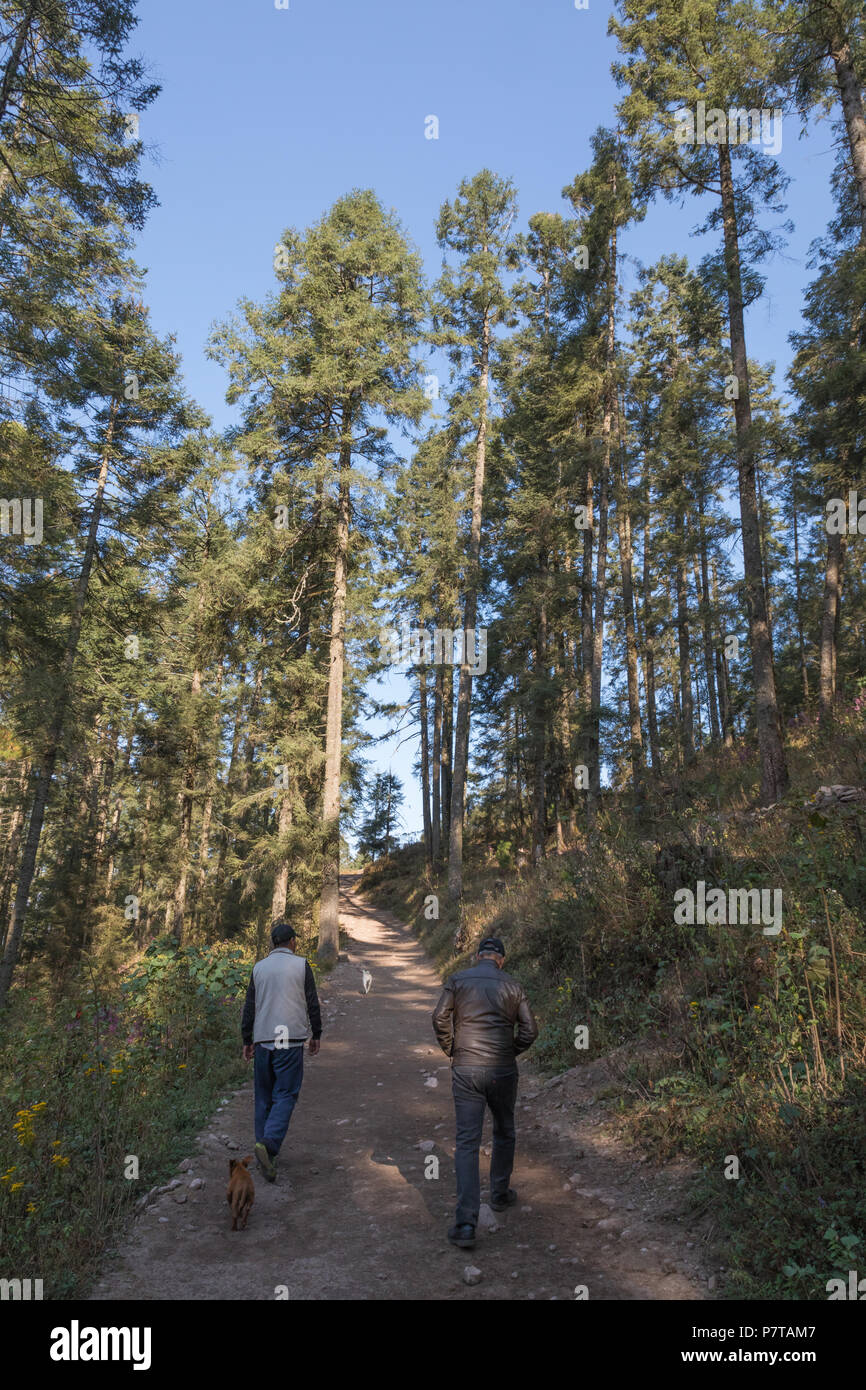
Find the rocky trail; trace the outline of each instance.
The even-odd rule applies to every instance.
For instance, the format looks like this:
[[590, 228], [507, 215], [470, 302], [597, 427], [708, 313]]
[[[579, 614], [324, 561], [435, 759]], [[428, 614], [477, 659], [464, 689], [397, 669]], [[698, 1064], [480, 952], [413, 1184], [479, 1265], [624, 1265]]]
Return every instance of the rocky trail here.
[[[253, 1152], [252, 1079], [224, 1102], [167, 1189], [151, 1195], [123, 1248], [108, 1255], [93, 1300], [342, 1299], [360, 1300], [517, 1299], [695, 1300], [711, 1297], [718, 1276], [708, 1257], [704, 1228], [690, 1225], [684, 1208], [689, 1176], [684, 1167], [650, 1168], [616, 1138], [598, 1093], [611, 1090], [611, 1074], [602, 1061], [542, 1083], [529, 1062], [521, 1062], [517, 1158], [513, 1181], [521, 1201], [499, 1216], [483, 1206], [475, 1250], [457, 1251], [445, 1238], [454, 1211], [454, 1121], [448, 1063], [434, 1042], [429, 1018], [441, 983], [424, 950], [405, 925], [357, 898], [357, 875], [342, 880], [342, 921], [350, 937], [347, 955], [321, 985], [325, 1032], [319, 1057], [305, 1056], [304, 1085], [280, 1159], [277, 1184], [266, 1184], [254, 1164], [255, 1200], [246, 1230], [232, 1233], [225, 1195], [229, 1159]], [[373, 974], [368, 996], [360, 984], [364, 966]], [[489, 1115], [483, 1143], [489, 1154]]]

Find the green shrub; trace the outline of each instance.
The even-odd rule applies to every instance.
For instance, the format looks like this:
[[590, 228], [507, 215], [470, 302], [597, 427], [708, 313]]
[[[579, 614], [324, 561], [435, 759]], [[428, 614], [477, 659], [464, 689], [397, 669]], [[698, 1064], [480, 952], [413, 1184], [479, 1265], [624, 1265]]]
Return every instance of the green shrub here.
[[250, 965], [241, 951], [223, 946], [177, 950], [170, 938], [154, 944], [113, 990], [82, 983], [56, 1002], [46, 992], [15, 991], [0, 1041], [0, 1241], [9, 1277], [42, 1278], [46, 1298], [72, 1298], [86, 1293], [105, 1242], [117, 1239], [138, 1198], [167, 1177], [224, 1090], [238, 1084], [245, 1067], [240, 1055], [239, 1008]]

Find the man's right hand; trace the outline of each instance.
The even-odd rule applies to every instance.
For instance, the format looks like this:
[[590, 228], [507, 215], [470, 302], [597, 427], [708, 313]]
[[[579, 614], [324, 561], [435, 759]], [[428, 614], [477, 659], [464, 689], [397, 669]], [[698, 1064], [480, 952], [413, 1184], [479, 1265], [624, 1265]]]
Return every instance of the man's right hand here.
[[243, 1056], [245, 1061], [249, 1062], [253, 1060], [254, 1056], [254, 1044], [245, 1044], [243, 1047]]

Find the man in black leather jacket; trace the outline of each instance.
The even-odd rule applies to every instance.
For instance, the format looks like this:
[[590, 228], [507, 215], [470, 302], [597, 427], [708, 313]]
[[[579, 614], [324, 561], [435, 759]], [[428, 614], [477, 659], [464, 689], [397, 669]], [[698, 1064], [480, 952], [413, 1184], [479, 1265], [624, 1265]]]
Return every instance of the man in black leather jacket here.
[[457, 1186], [456, 1224], [448, 1230], [449, 1241], [467, 1250], [474, 1245], [480, 1200], [479, 1152], [485, 1109], [489, 1105], [493, 1119], [493, 1140], [490, 1173], [491, 1208], [499, 1212], [516, 1201], [516, 1192], [509, 1187], [515, 1148], [514, 1113], [518, 1082], [517, 1056], [530, 1046], [539, 1033], [522, 986], [502, 969], [505, 953], [501, 939], [490, 937], [480, 942], [475, 965], [447, 979], [433, 1014], [433, 1027], [439, 1045], [452, 1062], [452, 1083], [457, 1125], [455, 1162]]

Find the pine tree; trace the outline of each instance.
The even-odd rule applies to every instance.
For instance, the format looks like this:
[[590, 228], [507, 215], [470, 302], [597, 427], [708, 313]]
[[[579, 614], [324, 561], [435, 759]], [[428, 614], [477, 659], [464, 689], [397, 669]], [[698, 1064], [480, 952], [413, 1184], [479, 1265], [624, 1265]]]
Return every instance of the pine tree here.
[[[461, 182], [455, 202], [443, 204], [437, 226], [438, 244], [458, 257], [456, 265], [446, 267], [437, 285], [436, 327], [448, 345], [453, 371], [447, 411], [456, 434], [474, 437], [474, 467], [470, 524], [463, 579], [463, 630], [474, 638], [478, 617], [483, 507], [489, 411], [490, 371], [495, 352], [495, 331], [512, 320], [512, 303], [503, 277], [507, 270], [516, 268], [514, 240], [508, 237], [517, 206], [511, 184], [484, 169], [472, 179]], [[450, 835], [448, 865], [448, 893], [452, 901], [460, 902], [463, 890], [463, 818], [468, 764], [472, 676], [470, 666], [473, 654], [465, 652], [460, 666], [450, 806]]]
[[335, 961], [338, 948], [340, 782], [341, 777], [347, 587], [351, 548], [353, 488], [358, 502], [371, 492], [370, 465], [384, 466], [392, 456], [385, 425], [419, 418], [425, 404], [411, 350], [419, 338], [423, 299], [418, 257], [411, 251], [394, 217], [385, 213], [372, 192], [359, 191], [340, 199], [326, 216], [303, 236], [291, 230], [284, 233], [275, 258], [281, 289], [265, 306], [243, 303], [244, 325], [224, 327], [214, 338], [213, 352], [231, 364], [231, 399], [248, 396], [247, 425], [261, 458], [306, 480], [305, 493], [328, 537], [327, 552], [333, 559], [321, 819], [324, 862], [319, 917], [319, 959]]
[[137, 137], [137, 116], [158, 96], [159, 86], [148, 79], [143, 62], [123, 53], [138, 21], [136, 0], [4, 0], [0, 14], [0, 222], [15, 234], [20, 222], [15, 204], [35, 186], [58, 193], [86, 222], [100, 226], [106, 205], [120, 209], [125, 224], [140, 227], [155, 195], [137, 176], [141, 145]]
[[791, 87], [796, 105], [805, 116], [818, 105], [826, 109], [835, 97], [842, 118], [859, 215], [860, 241], [866, 246], [866, 117], [863, 94], [866, 81], [866, 15], [860, 0], [804, 0], [770, 0], [766, 22], [768, 36], [777, 42], [778, 82]]
[[363, 856], [373, 858], [390, 855], [393, 841], [397, 833], [400, 820], [399, 807], [404, 803], [405, 797], [400, 781], [393, 772], [375, 773], [369, 783], [362, 803], [366, 808], [366, 814], [359, 825], [357, 835], [358, 852]]
[[[757, 207], [777, 210], [786, 180], [771, 155], [742, 142], [739, 122], [731, 143], [727, 113], [729, 109], [755, 110], [774, 106], [774, 55], [760, 28], [764, 12], [757, 0], [726, 0], [720, 6], [707, 0], [621, 0], [610, 26], [626, 56], [614, 69], [618, 82], [630, 88], [619, 109], [629, 135], [633, 137], [642, 186], [679, 199], [687, 193], [713, 193], [719, 200], [706, 219], [706, 229], [722, 228], [724, 249], [718, 269], [727, 294], [732, 362], [744, 573], [748, 609], [758, 738], [761, 761], [761, 799], [765, 805], [779, 801], [788, 786], [788, 774], [781, 734], [761, 550], [755, 467], [755, 450], [743, 310], [759, 291], [759, 281], [752, 265], [773, 246], [773, 238], [758, 226]], [[704, 144], [698, 138], [698, 101], [705, 102], [708, 115]]]
[[838, 213], [830, 228], [830, 238], [814, 246], [812, 264], [818, 263], [818, 273], [806, 294], [805, 330], [790, 336], [796, 353], [788, 376], [801, 402], [795, 418], [800, 462], [806, 465], [811, 496], [822, 509], [822, 530], [827, 537], [819, 641], [819, 702], [823, 716], [830, 714], [838, 694], [837, 663], [843, 576], [848, 535], [847, 503], [850, 491], [862, 485], [865, 460], [862, 424], [864, 393], [866, 389], [866, 246], [860, 236], [856, 189], [845, 165], [836, 169], [835, 185]]
[[549, 804], [554, 803], [559, 837], [562, 815], [573, 812], [571, 710], [575, 686], [563, 645], [570, 601], [570, 576], [560, 557], [569, 558], [574, 533], [569, 503], [574, 483], [573, 399], [562, 361], [569, 321], [564, 308], [563, 280], [570, 274], [577, 233], [575, 224], [557, 215], [537, 214], [531, 218], [525, 253], [530, 278], [515, 288], [515, 299], [525, 319], [520, 331], [507, 343], [497, 372], [505, 402], [502, 429], [504, 444], [502, 464], [494, 480], [496, 567], [501, 608], [493, 639], [499, 672], [511, 689], [502, 703], [489, 691], [489, 718], [506, 718], [512, 702], [517, 702], [528, 723], [532, 764], [532, 858], [536, 862], [546, 855]]
[[[583, 676], [585, 745], [589, 774], [586, 821], [590, 830], [594, 829], [601, 788], [601, 707], [607, 573], [609, 504], [618, 383], [616, 371], [616, 329], [618, 290], [618, 253], [620, 229], [642, 214], [635, 203], [620, 134], [601, 129], [592, 136], [593, 164], [563, 191], [581, 217], [581, 237], [587, 251], [587, 268], [583, 284], [586, 354], [597, 374], [597, 409], [600, 419], [597, 454], [599, 471], [599, 486], [594, 618], [589, 652], [588, 611], [584, 612], [584, 658], [590, 657], [588, 671], [585, 664]], [[586, 489], [588, 520], [593, 521], [592, 455], [588, 456]]]
[[[64, 426], [73, 463], [82, 480], [82, 511], [86, 521], [58, 668], [52, 675], [50, 698], [46, 701], [47, 727], [37, 735], [42, 745], [34, 759], [36, 778], [27, 832], [23, 842], [19, 874], [5, 954], [0, 969], [0, 1007], [5, 1002], [17, 959], [52, 784], [74, 696], [74, 677], [94, 567], [100, 557], [101, 532], [117, 526], [147, 527], [165, 506], [166, 497], [182, 480], [186, 458], [171, 449], [183, 431], [201, 421], [178, 387], [178, 362], [170, 347], [153, 336], [140, 302], [113, 299], [74, 346], [72, 375], [79, 404], [88, 404], [92, 418], [67, 418]], [[125, 369], [134, 361], [134, 390]], [[89, 497], [84, 489], [96, 475]]]

